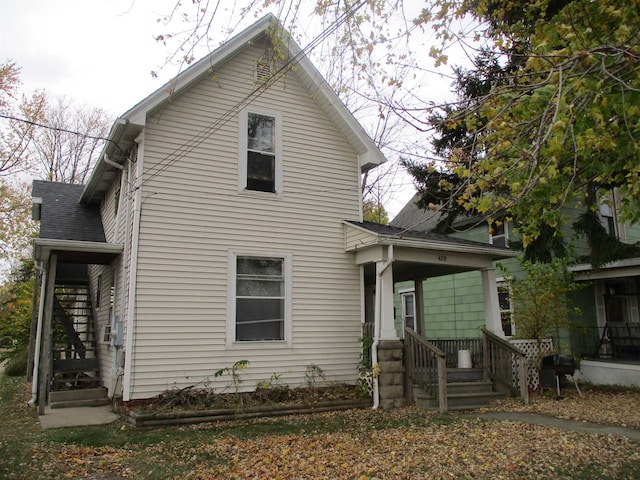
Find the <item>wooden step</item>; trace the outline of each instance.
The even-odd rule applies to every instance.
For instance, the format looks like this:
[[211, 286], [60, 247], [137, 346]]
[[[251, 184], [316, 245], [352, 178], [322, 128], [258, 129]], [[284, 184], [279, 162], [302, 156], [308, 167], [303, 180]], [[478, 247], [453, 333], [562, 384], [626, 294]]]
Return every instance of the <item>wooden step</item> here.
[[[497, 398], [504, 398], [506, 393], [493, 391], [493, 387], [491, 382], [475, 382], [470, 381], [466, 382], [447, 383], [447, 404], [449, 410], [463, 410], [480, 408], [489, 406], [490, 401]], [[414, 396], [417, 407], [425, 409], [434, 409], [439, 408], [437, 398], [427, 395], [419, 386], [414, 386]]]
[[464, 394], [479, 393], [489, 393], [493, 392], [493, 384], [489, 381], [480, 381], [472, 382], [474, 381], [465, 382], [447, 383], [447, 393], [450, 395]]
[[109, 405], [112, 401], [106, 397], [105, 398], [99, 399], [79, 400], [59, 402], [50, 402], [48, 406], [52, 409], [70, 408], [83, 407], [93, 407]]
[[484, 378], [484, 373], [483, 369], [471, 368], [447, 368], [447, 382], [453, 383], [464, 382], [471, 382], [482, 381]]
[[110, 401], [107, 394], [107, 389], [102, 386], [97, 388], [90, 388], [70, 390], [54, 391], [50, 392], [49, 397], [49, 405], [51, 409], [58, 408], [85, 407], [108, 405]]

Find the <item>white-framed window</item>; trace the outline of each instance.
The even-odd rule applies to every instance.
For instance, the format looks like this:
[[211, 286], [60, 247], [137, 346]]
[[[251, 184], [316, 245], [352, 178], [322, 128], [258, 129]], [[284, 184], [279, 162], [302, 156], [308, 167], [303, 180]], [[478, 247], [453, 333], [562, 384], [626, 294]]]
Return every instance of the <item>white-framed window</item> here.
[[240, 192], [260, 192], [282, 194], [282, 127], [281, 115], [277, 113], [248, 109], [240, 112], [239, 123], [240, 127], [239, 138], [239, 174], [238, 183]]
[[616, 238], [618, 237], [618, 231], [616, 223], [614, 198], [613, 193], [610, 191], [600, 195], [599, 207], [598, 212], [601, 224], [609, 235]]
[[232, 252], [229, 257], [229, 298], [228, 307], [229, 311], [227, 339], [229, 345], [254, 342], [262, 342], [291, 343], [291, 254], [260, 254]]
[[110, 343], [111, 339], [111, 335], [112, 327], [111, 325], [105, 325], [101, 328], [103, 328], [101, 338], [101, 343], [106, 344]]
[[508, 225], [507, 220], [495, 222], [490, 226], [489, 234], [489, 240], [492, 245], [497, 246], [504, 247], [508, 247], [509, 242]]
[[497, 287], [501, 321], [504, 334], [508, 337], [515, 335], [515, 328], [513, 307], [511, 299], [512, 297], [512, 290], [510, 286], [507, 282], [498, 282]]
[[403, 326], [412, 330], [416, 331], [416, 326], [415, 322], [416, 318], [415, 313], [415, 294], [413, 290], [409, 291], [400, 292]]

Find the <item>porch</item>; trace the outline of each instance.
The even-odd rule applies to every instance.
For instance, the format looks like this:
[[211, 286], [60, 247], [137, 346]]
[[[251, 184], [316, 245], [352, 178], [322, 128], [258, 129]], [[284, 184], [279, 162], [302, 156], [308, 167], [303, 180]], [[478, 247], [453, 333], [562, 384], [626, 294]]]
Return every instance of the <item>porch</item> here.
[[[374, 407], [392, 408], [416, 401], [418, 389], [421, 396], [436, 401], [440, 410], [447, 411], [452, 394], [447, 389], [453, 390], [461, 388], [452, 381], [456, 375], [451, 369], [456, 366], [458, 350], [470, 350], [471, 359], [478, 366], [476, 383], [489, 383], [491, 392], [507, 392], [513, 387], [521, 394], [520, 375], [526, 383], [526, 374], [520, 373], [520, 365], [524, 366], [520, 353], [505, 341], [500, 316], [494, 261], [517, 256], [517, 253], [504, 248], [430, 233], [418, 232], [366, 222], [345, 222], [345, 251], [354, 253], [355, 263], [361, 266], [364, 294], [364, 324], [369, 326], [372, 340], [371, 363], [380, 373], [374, 380]], [[461, 345], [451, 341], [437, 344], [424, 336], [423, 282], [430, 278], [471, 271], [481, 272], [485, 324], [481, 348], [477, 340], [467, 341], [468, 348], [460, 349]], [[394, 286], [400, 282], [412, 282], [415, 290], [415, 314], [414, 329], [403, 330], [395, 324], [394, 303]], [[519, 370], [513, 375], [514, 357]], [[463, 392], [459, 395], [472, 397], [474, 392]]]
[[[405, 329], [400, 348], [393, 348], [387, 343], [378, 354], [379, 380], [385, 398], [396, 389], [397, 394], [401, 375], [401, 391], [404, 404], [414, 404], [422, 408], [438, 409], [442, 412], [485, 407], [491, 399], [512, 395], [519, 397], [528, 404], [532, 365], [526, 354], [513, 345], [483, 328], [482, 338], [450, 339], [427, 339], [411, 329]], [[373, 333], [373, 324], [364, 323], [363, 328], [363, 339]], [[364, 352], [363, 357], [370, 360], [371, 354]]]

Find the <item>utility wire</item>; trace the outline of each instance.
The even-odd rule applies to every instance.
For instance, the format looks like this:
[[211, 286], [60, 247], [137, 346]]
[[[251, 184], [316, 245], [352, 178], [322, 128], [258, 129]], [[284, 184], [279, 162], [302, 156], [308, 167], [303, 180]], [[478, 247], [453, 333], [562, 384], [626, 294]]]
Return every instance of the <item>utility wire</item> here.
[[27, 119], [15, 117], [10, 115], [0, 114], [0, 117], [3, 118], [23, 123], [37, 127], [59, 132], [67, 133], [81, 137], [110, 142], [113, 144], [122, 152], [122, 150], [117, 143], [110, 139], [105, 137], [88, 134], [59, 127], [55, 127], [32, 121]]

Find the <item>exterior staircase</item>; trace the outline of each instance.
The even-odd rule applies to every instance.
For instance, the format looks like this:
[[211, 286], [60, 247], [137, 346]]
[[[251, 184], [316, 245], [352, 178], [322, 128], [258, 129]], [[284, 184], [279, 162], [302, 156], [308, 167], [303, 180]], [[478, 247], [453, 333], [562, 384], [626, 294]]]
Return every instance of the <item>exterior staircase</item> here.
[[110, 404], [107, 392], [101, 385], [95, 324], [89, 289], [86, 282], [56, 285], [53, 311], [52, 372], [48, 405], [52, 408], [60, 408], [76, 406], [93, 406]]
[[[480, 408], [489, 406], [489, 402], [493, 399], [506, 397], [508, 393], [495, 391], [491, 381], [484, 381], [484, 373], [482, 369], [466, 368], [447, 368], [447, 402], [449, 410], [464, 410]], [[422, 389], [418, 385], [414, 385], [414, 398], [417, 407], [427, 409], [438, 409], [439, 407], [437, 398], [429, 395]]]

